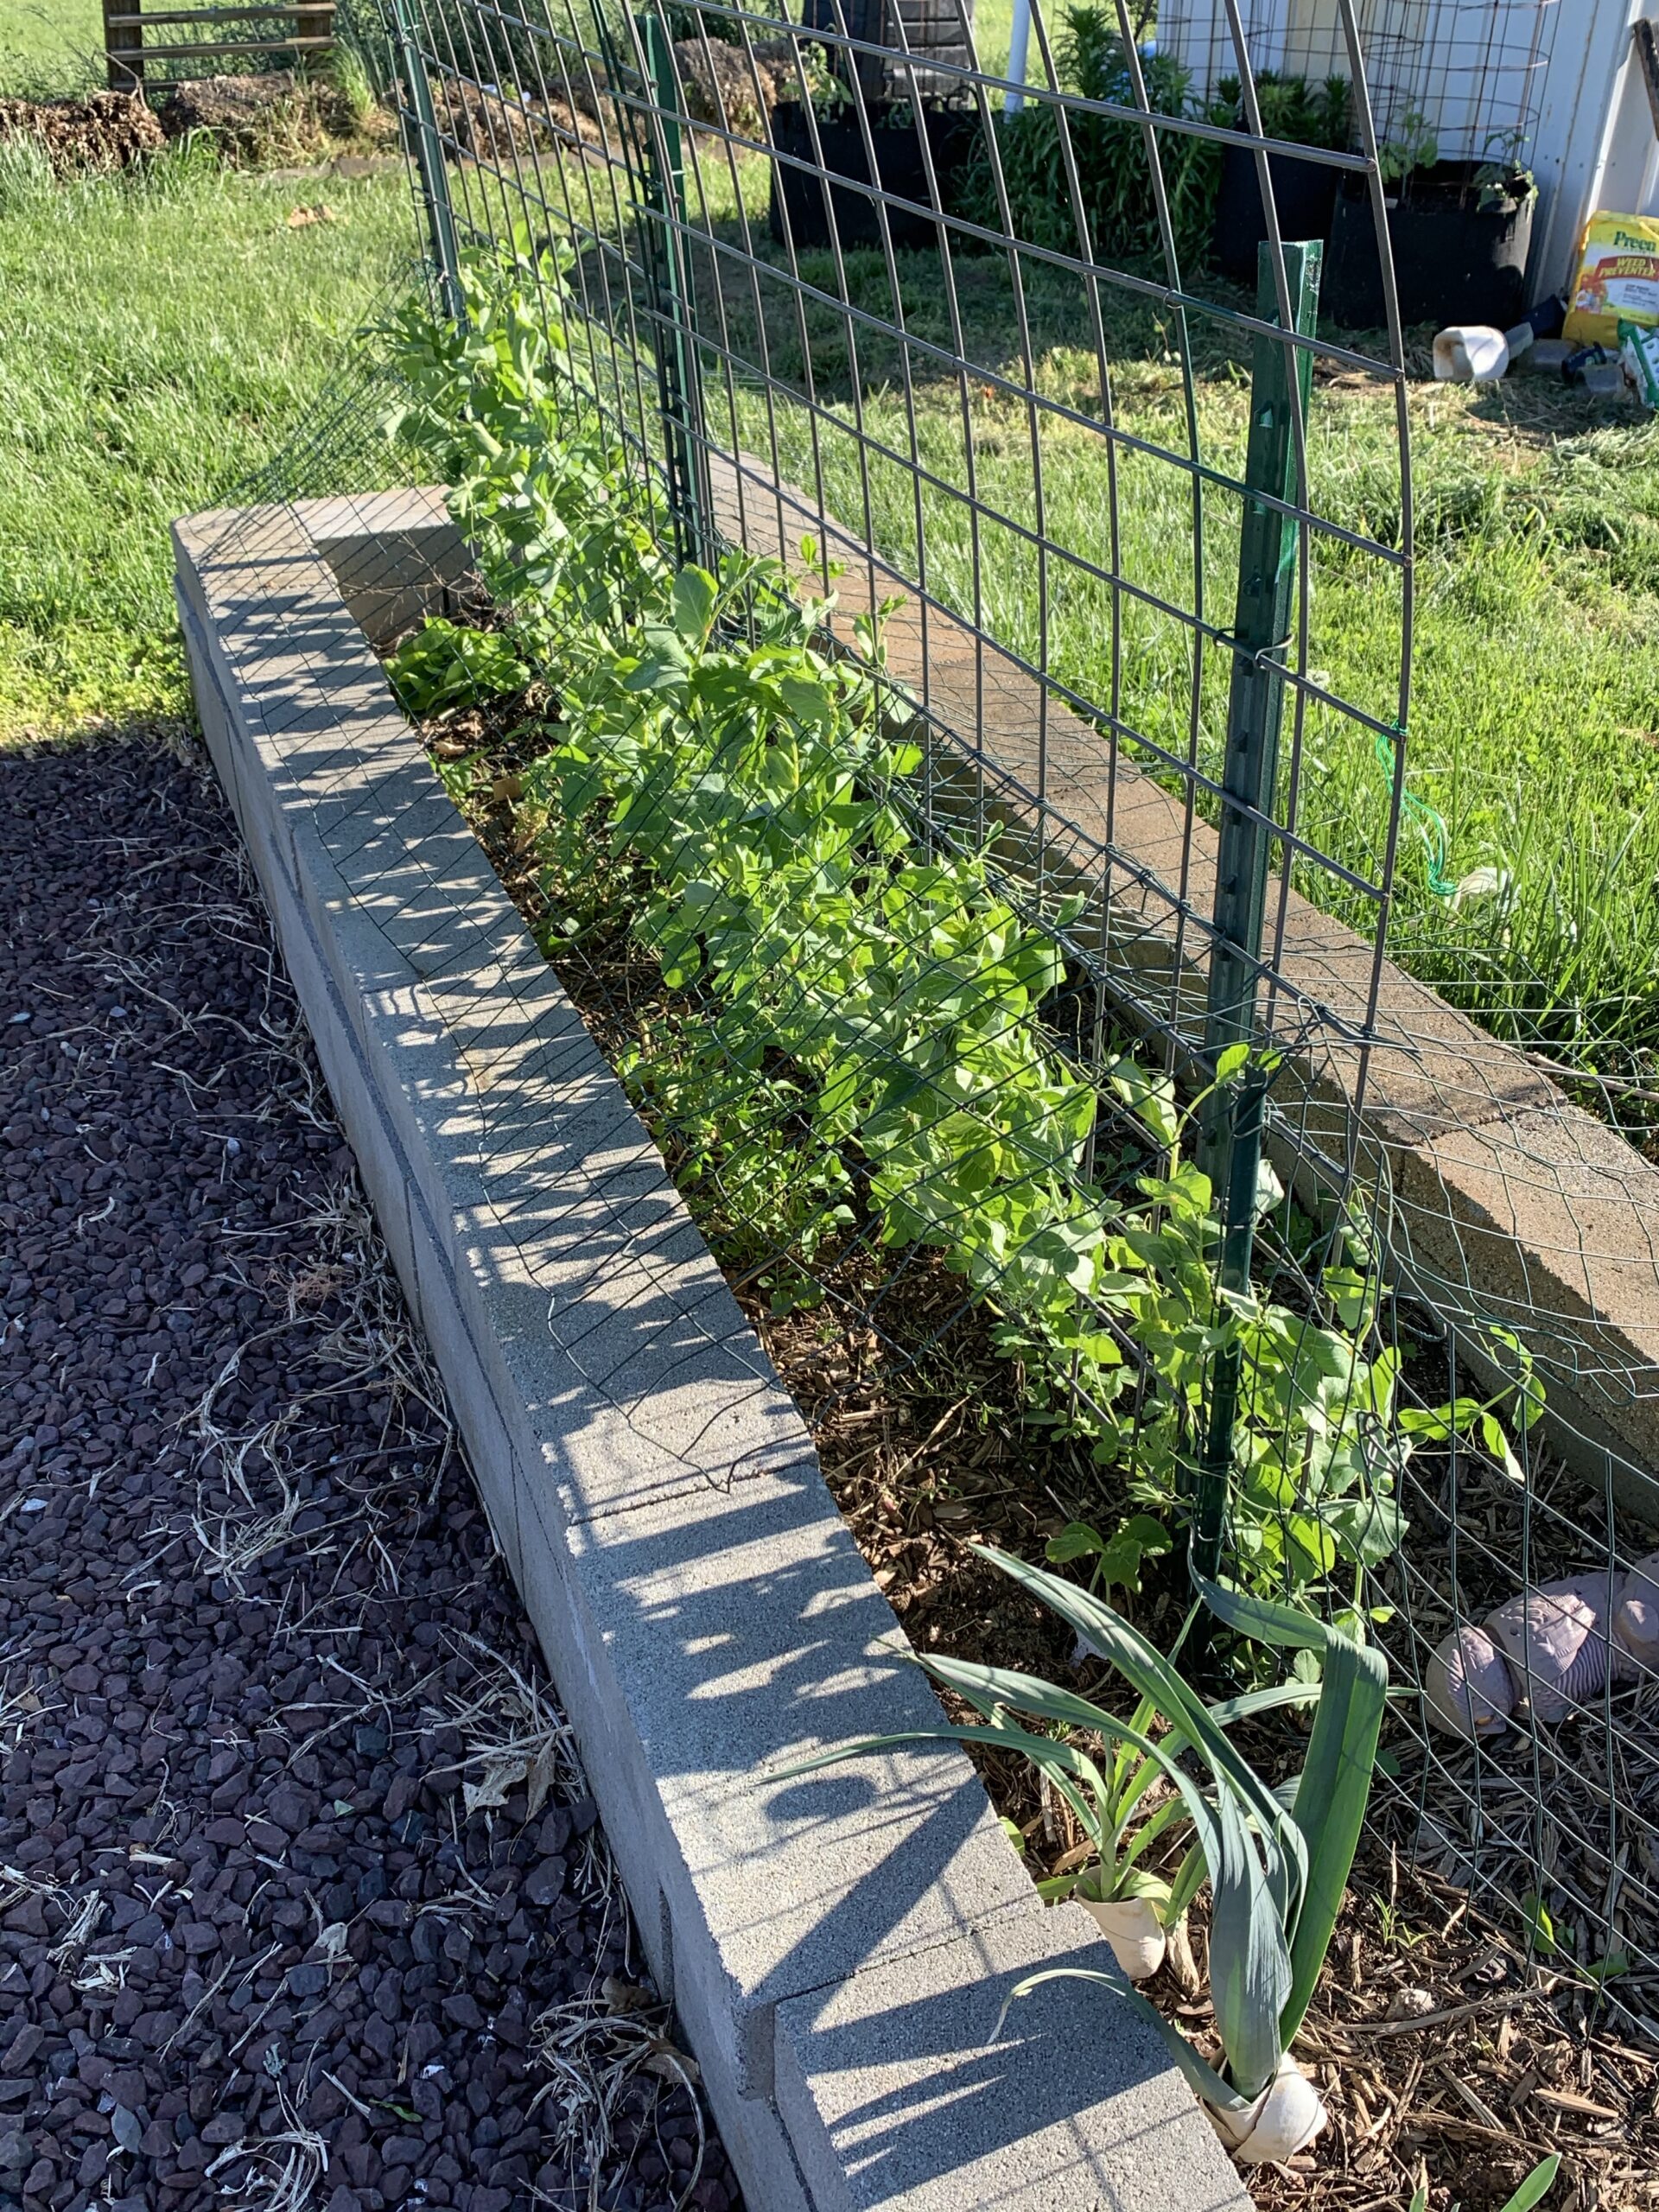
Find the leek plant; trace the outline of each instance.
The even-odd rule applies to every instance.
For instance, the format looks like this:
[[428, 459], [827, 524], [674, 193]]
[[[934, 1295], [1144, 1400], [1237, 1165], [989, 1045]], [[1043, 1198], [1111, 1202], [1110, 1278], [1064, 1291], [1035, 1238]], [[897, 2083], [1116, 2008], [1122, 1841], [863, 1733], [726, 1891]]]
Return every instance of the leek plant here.
[[[1076, 1894], [1105, 1929], [1126, 1978], [1080, 1967], [1048, 1969], [1017, 1984], [1009, 2004], [1052, 1979], [1084, 1979], [1136, 2005], [1163, 2037], [1229, 2148], [1244, 2164], [1284, 2160], [1310, 2143], [1326, 2122], [1323, 2100], [1289, 2055], [1324, 1963], [1363, 1822], [1388, 1686], [1382, 1655], [1300, 1611], [1202, 1581], [1202, 1601], [1224, 1624], [1263, 1643], [1319, 1655], [1319, 1683], [1296, 1681], [1211, 1706], [1198, 1697], [1166, 1656], [1099, 1597], [1000, 1551], [980, 1546], [981, 1554], [1051, 1609], [1133, 1688], [1139, 1701], [1127, 1723], [1086, 1698], [1023, 1674], [927, 1656], [919, 1663], [984, 1715], [982, 1722], [916, 1731], [839, 1747], [789, 1770], [791, 1776], [901, 1742], [945, 1739], [1020, 1751], [1052, 1782], [1082, 1823], [1094, 1857], [1078, 1878], [1049, 1892]], [[1207, 1877], [1211, 1889], [1209, 1980], [1224, 2063], [1217, 2070], [1132, 1986], [1146, 1955], [1145, 1916], [1096, 1911], [1096, 1906], [1144, 1905], [1166, 1928]], [[1317, 1704], [1305, 1765], [1296, 1783], [1277, 1791], [1261, 1778], [1229, 1738], [1228, 1725], [1248, 1713], [1293, 1701]], [[1105, 1766], [1073, 1742], [1020, 1725], [1014, 1713], [1061, 1729], [1087, 1732], [1113, 1748]], [[1150, 1873], [1147, 1859], [1185, 1831], [1192, 1843], [1171, 1881]], [[1160, 1777], [1174, 1793], [1134, 1824]], [[1188, 1754], [1205, 1770], [1202, 1785], [1181, 1764]]]

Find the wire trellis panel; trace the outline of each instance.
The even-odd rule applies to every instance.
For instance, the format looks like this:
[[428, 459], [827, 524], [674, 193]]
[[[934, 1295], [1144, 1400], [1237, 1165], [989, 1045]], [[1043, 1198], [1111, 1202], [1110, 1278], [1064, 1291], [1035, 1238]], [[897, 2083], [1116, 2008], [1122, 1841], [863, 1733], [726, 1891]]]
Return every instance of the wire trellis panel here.
[[[1356, 5], [1339, 6], [1346, 143], [1289, 147], [1264, 132], [1246, 21], [1224, 11], [1243, 124], [1221, 124], [1143, 49], [1131, 8], [1033, 10], [1026, 97], [983, 62], [970, 10], [812, 3], [804, 22], [724, 0], [629, 12], [583, 0], [387, 0], [383, 50], [427, 229], [429, 291], [404, 308], [393, 347], [427, 396], [399, 416], [465, 541], [374, 632], [397, 646], [423, 605], [507, 641], [531, 722], [430, 724], [438, 760], [470, 734], [553, 842], [533, 868], [508, 837], [497, 859], [685, 1186], [741, 1304], [748, 1357], [777, 1362], [826, 1452], [871, 1378], [971, 1371], [1007, 1427], [1038, 1541], [1054, 1508], [1090, 1524], [1152, 1507], [1209, 1563], [1332, 1611], [1370, 1610], [1403, 1689], [1433, 1680], [1436, 1649], [1508, 1602], [1535, 1606], [1505, 1712], [1470, 1741], [1401, 1700], [1388, 1821], [1427, 1862], [1513, 1901], [1547, 1895], [1562, 1959], [1653, 1974], [1659, 1950], [1659, 1779], [1647, 1671], [1611, 1654], [1610, 1618], [1659, 1520], [1659, 1175], [1542, 1070], [1389, 957], [1398, 864], [1433, 836], [1409, 774], [1414, 543], [1405, 350], [1390, 284], [1386, 331], [1353, 337], [1319, 319], [1319, 245], [1283, 233], [1270, 155], [1328, 167], [1370, 204], [1388, 279], [1384, 188]], [[692, 655], [814, 653], [850, 769], [809, 819], [767, 766], [790, 708], [753, 757], [702, 754], [699, 715], [620, 731], [617, 699], [677, 685], [671, 580], [695, 564], [715, 594]], [[370, 487], [365, 436], [393, 372], [348, 385], [261, 496]], [[1255, 168], [1262, 232], [1255, 298], [1207, 270], [1215, 175], [1229, 149]], [[1573, 1575], [1590, 1626], [1559, 1719], [1537, 1682], [1536, 1592]], [[950, 1189], [926, 1143], [952, 1083], [977, 1134], [973, 1172]], [[1361, 830], [1332, 820], [1322, 764], [1341, 748], [1367, 762], [1374, 804]], [[897, 1018], [880, 978], [916, 993], [905, 1089], [861, 1090]], [[501, 493], [495, 423], [515, 428], [517, 480], [573, 518], [556, 543]], [[884, 949], [861, 966], [823, 936], [831, 893]], [[1031, 1287], [1034, 1192], [1066, 1287], [1046, 1307]], [[715, 883], [691, 864], [727, 867], [734, 793], [766, 861]], [[993, 941], [1012, 965], [983, 1004], [961, 980]], [[739, 917], [768, 958], [722, 966]], [[797, 890], [813, 919], [791, 936], [769, 903]], [[745, 1026], [764, 1015], [790, 1051], [769, 1057]], [[673, 828], [643, 827], [636, 775]], [[584, 1326], [561, 1291], [562, 1342]]]

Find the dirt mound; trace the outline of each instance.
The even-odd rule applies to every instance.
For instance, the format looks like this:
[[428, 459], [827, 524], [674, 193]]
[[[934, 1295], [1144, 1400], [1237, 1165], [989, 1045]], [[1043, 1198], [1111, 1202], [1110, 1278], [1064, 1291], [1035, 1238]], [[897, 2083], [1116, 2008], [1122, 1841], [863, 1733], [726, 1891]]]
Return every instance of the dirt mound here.
[[230, 73], [197, 79], [182, 79], [168, 86], [156, 110], [161, 127], [170, 140], [200, 129], [238, 145], [269, 136], [272, 114], [292, 103], [296, 86], [291, 70], [273, 70], [257, 73]]
[[54, 172], [60, 175], [121, 168], [166, 143], [162, 127], [140, 95], [102, 90], [80, 98], [35, 101], [21, 99], [0, 99], [0, 140], [32, 139], [43, 148]]
[[595, 118], [550, 94], [544, 101], [517, 97], [510, 91], [484, 90], [462, 82], [433, 80], [434, 114], [443, 141], [481, 163], [509, 165], [525, 152], [575, 143], [599, 145], [605, 142], [605, 130]]
[[752, 137], [765, 139], [765, 112], [783, 99], [800, 97], [791, 41], [780, 40], [756, 41], [751, 55], [738, 45], [716, 40], [689, 39], [677, 41], [674, 51], [687, 111], [696, 119]]
[[296, 159], [331, 150], [341, 143], [365, 150], [380, 145], [396, 129], [391, 118], [378, 111], [366, 118], [357, 113], [337, 87], [317, 79], [300, 83], [290, 70], [276, 69], [257, 73], [226, 74], [173, 83], [158, 101], [156, 116], [169, 141], [199, 131], [210, 136], [224, 156], [234, 162], [258, 162], [276, 159]]

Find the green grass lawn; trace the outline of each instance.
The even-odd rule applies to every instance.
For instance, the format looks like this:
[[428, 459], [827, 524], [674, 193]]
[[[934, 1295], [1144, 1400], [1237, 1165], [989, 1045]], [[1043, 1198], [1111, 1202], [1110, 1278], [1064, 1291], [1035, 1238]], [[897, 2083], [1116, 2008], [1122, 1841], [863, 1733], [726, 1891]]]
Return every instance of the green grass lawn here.
[[97, 0], [0, 0], [0, 93], [26, 93], [37, 96], [74, 92], [105, 80], [99, 53], [102, 44], [101, 11]]
[[[1650, 1085], [1659, 1051], [1659, 423], [1518, 370], [1495, 390], [1414, 383], [1409, 389], [1416, 576], [1408, 757], [1412, 809], [1401, 833], [1389, 942], [1397, 957], [1496, 1028], [1624, 1073], [1634, 1052]], [[714, 379], [716, 436], [768, 452], [854, 526], [867, 510], [880, 549], [913, 575], [922, 539], [930, 590], [1099, 708], [1115, 707], [1130, 755], [1174, 782], [1158, 754], [1186, 757], [1192, 691], [1191, 625], [1114, 593], [1081, 564], [1112, 565], [1113, 470], [1085, 303], [1075, 282], [1026, 264], [1023, 302], [1034, 386], [1086, 420], [1040, 419], [1041, 505], [1027, 406], [994, 382], [1027, 383], [1007, 263], [994, 256], [957, 257], [948, 297], [935, 253], [898, 257], [906, 329], [983, 368], [963, 377], [885, 332], [898, 307], [881, 255], [803, 254], [801, 276], [831, 302], [844, 295], [862, 321], [820, 299], [801, 313], [784, 282], [756, 290], [738, 261], [726, 261], [725, 345], [771, 375]], [[1110, 302], [1104, 308], [1114, 421], [1152, 451], [1120, 449], [1116, 464], [1120, 574], [1189, 613], [1196, 605], [1190, 479], [1167, 460], [1192, 451], [1224, 474], [1242, 472], [1249, 404], [1249, 358], [1227, 335], [1194, 319], [1195, 435], [1189, 436], [1176, 334], [1166, 310]], [[1307, 662], [1311, 677], [1386, 724], [1397, 715], [1402, 605], [1398, 567], [1326, 538], [1314, 541]], [[1402, 502], [1392, 391], [1347, 372], [1317, 385], [1308, 426], [1313, 506], [1349, 529], [1397, 546]], [[1373, 887], [1382, 880], [1391, 788], [1373, 730], [1316, 705], [1303, 732], [1298, 824], [1303, 836]], [[1240, 502], [1229, 492], [1206, 493], [1202, 567], [1207, 619], [1231, 620]], [[1199, 687], [1195, 760], [1218, 777], [1225, 727], [1229, 658], [1211, 644]], [[1309, 897], [1371, 933], [1376, 899], [1306, 861], [1298, 872]], [[759, 162], [741, 178], [749, 247], [765, 255], [766, 177]], [[707, 175], [708, 213], [720, 235], [740, 241], [731, 182], [715, 168]], [[918, 499], [909, 454], [928, 477]]]
[[[211, 162], [162, 160], [144, 178], [53, 186], [29, 161], [0, 162], [0, 734], [184, 711], [188, 696], [170, 593], [169, 522], [212, 503], [273, 454], [297, 427], [393, 270], [408, 261], [413, 238], [407, 190], [397, 175], [352, 182], [283, 183], [221, 171]], [[340, 219], [290, 229], [289, 212], [325, 193]]]

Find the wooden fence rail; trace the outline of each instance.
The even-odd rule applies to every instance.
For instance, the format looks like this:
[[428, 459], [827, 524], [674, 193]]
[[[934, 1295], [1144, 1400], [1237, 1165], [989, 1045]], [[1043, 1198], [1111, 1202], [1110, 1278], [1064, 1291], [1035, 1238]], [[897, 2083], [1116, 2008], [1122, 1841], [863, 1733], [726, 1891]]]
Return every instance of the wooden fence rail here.
[[[287, 54], [297, 56], [328, 48], [334, 42], [334, 0], [245, 0], [245, 3], [188, 8], [143, 8], [140, 0], [103, 0], [103, 21], [108, 82], [112, 90], [141, 89], [148, 63], [205, 60], [219, 57]], [[223, 26], [229, 35], [169, 43], [153, 43], [155, 33], [187, 25]], [[278, 22], [293, 26], [284, 36], [257, 36], [257, 30], [275, 28]]]

